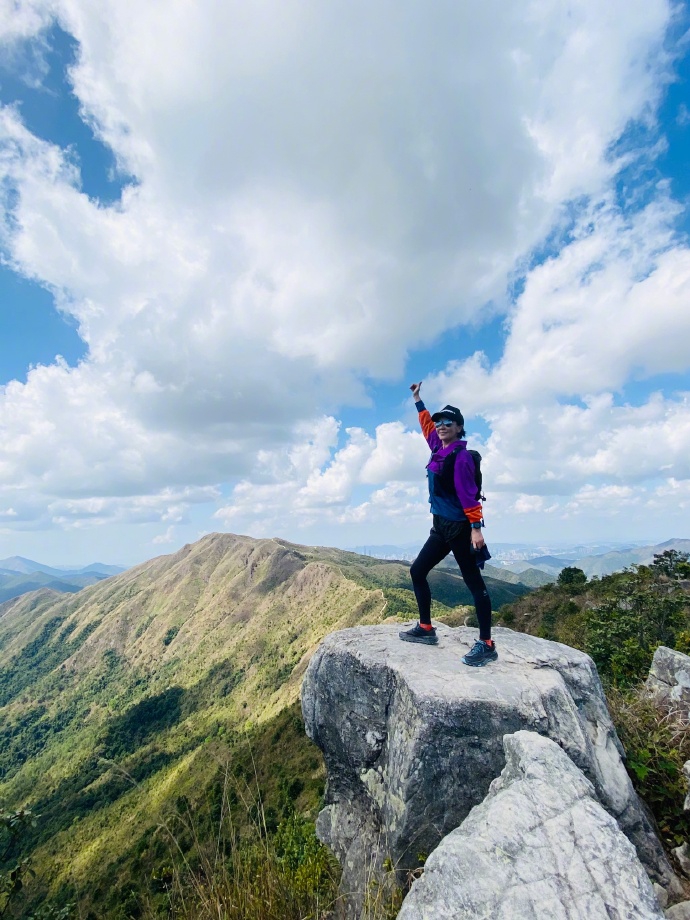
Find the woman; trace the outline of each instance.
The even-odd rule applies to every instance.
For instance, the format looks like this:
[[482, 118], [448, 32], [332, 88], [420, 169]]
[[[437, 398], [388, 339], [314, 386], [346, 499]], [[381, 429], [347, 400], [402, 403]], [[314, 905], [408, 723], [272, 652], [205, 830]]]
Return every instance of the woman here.
[[433, 520], [430, 536], [411, 567], [411, 576], [419, 611], [419, 624], [399, 634], [402, 640], [433, 645], [439, 641], [431, 622], [431, 594], [427, 578], [428, 573], [452, 551], [466, 585], [473, 597], [480, 631], [478, 641], [462, 661], [469, 666], [482, 666], [499, 658], [491, 634], [491, 601], [478, 565], [476, 553], [485, 546], [482, 530], [482, 507], [479, 501], [479, 490], [476, 483], [474, 458], [466, 448], [463, 416], [457, 408], [449, 405], [431, 416], [420, 397], [421, 382], [410, 386], [417, 410], [422, 431], [432, 452], [427, 468], [429, 498]]

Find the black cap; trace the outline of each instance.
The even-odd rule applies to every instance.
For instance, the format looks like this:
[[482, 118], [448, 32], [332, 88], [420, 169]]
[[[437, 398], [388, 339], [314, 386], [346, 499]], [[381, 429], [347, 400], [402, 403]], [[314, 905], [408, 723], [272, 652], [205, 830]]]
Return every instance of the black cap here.
[[460, 427], [464, 427], [464, 419], [462, 414], [458, 408], [448, 405], [446, 405], [443, 409], [431, 415], [432, 421], [436, 422], [442, 418], [446, 418], [456, 422]]

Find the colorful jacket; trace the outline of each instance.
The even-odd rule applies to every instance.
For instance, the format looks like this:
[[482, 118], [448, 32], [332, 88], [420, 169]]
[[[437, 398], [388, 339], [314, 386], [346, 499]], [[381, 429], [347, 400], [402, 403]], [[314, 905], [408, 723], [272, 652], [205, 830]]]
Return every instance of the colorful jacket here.
[[[426, 468], [429, 485], [429, 500], [432, 513], [448, 519], [457, 521], [465, 519], [471, 522], [482, 522], [482, 505], [476, 498], [477, 488], [475, 477], [475, 466], [473, 458], [466, 448], [466, 441], [457, 441], [444, 448], [438, 435], [430, 414], [421, 400], [415, 404], [418, 411], [420, 425], [425, 438], [432, 452], [432, 456]], [[444, 459], [455, 450], [458, 450], [454, 468], [454, 482], [456, 497], [437, 493], [435, 477], [441, 475]]]

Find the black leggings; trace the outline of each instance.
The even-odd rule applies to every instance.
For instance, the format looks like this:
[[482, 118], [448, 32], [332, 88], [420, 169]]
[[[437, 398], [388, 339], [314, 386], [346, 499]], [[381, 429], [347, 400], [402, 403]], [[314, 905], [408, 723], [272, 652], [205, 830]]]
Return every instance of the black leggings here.
[[467, 587], [473, 596], [480, 632], [480, 639], [491, 639], [491, 601], [480, 570], [473, 557], [471, 546], [471, 529], [468, 521], [453, 522], [434, 516], [434, 523], [428, 539], [412, 565], [410, 570], [414, 591], [418, 605], [420, 623], [431, 624], [431, 593], [427, 578], [429, 572], [452, 551]]

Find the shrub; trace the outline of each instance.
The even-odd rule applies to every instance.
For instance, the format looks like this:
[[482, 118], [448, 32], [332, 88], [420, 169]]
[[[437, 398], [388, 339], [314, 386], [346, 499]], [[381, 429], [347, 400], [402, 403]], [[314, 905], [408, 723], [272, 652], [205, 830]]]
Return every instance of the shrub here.
[[685, 610], [688, 600], [684, 592], [677, 587], [659, 579], [650, 567], [638, 567], [637, 571], [627, 571], [613, 580], [610, 589], [585, 613], [585, 649], [593, 658], [602, 677], [617, 687], [628, 687], [644, 679], [651, 663], [654, 650], [660, 645], [675, 647], [676, 632], [685, 624]]
[[27, 808], [14, 812], [0, 814], [0, 866], [4, 867], [0, 871], [0, 917], [4, 916], [23, 888], [25, 876], [33, 874], [28, 859], [20, 860], [12, 857], [23, 832], [28, 826], [35, 826], [36, 819]]
[[584, 571], [578, 567], [568, 566], [561, 570], [558, 576], [557, 581], [558, 585], [564, 587], [569, 587], [573, 586], [577, 587], [586, 585], [587, 577]]
[[[158, 873], [152, 881], [154, 886], [145, 916], [151, 918], [159, 916], [161, 909], [178, 920], [203, 920], [221, 917], [225, 920], [323, 920], [330, 916], [336, 897], [338, 867], [332, 855], [317, 839], [313, 823], [291, 810], [271, 833], [272, 821], [264, 809], [260, 797], [254, 796], [248, 786], [238, 786], [233, 797], [229, 796], [232, 780], [227, 774], [216, 834], [210, 835], [196, 823], [191, 808], [162, 824], [160, 829], [169, 844], [169, 857], [165, 874]], [[231, 819], [236, 800], [242, 801], [246, 813], [241, 828]], [[159, 899], [162, 891], [166, 896], [164, 903]]]
[[690, 757], [690, 718], [688, 712], [677, 704], [656, 701], [643, 686], [633, 690], [621, 691], [611, 687], [608, 693], [609, 706], [619, 736], [627, 755], [626, 766], [636, 790], [653, 813], [662, 839], [667, 848], [676, 847], [688, 839], [688, 821], [683, 808], [686, 791], [686, 783], [683, 773], [683, 765]]

